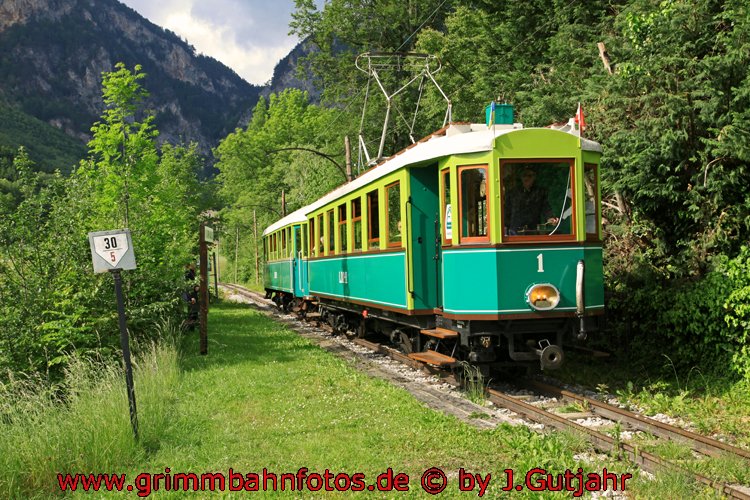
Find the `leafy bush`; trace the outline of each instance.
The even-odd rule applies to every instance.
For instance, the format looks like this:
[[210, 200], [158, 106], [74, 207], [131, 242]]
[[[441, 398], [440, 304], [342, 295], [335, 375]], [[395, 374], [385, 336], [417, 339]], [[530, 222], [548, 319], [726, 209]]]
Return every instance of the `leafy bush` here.
[[648, 263], [653, 256], [639, 250], [634, 252], [628, 268], [618, 275], [613, 268], [615, 264], [622, 265], [625, 259], [615, 253], [613, 261], [609, 263], [609, 293], [608, 309], [610, 332], [613, 337], [613, 345], [626, 346], [632, 358], [646, 366], [654, 364], [654, 360], [665, 359], [669, 367], [684, 371], [697, 367], [705, 372], [750, 378], [750, 349], [748, 345], [750, 321], [750, 276], [747, 271], [750, 266], [750, 249], [744, 245], [739, 255], [731, 259], [724, 256], [715, 257], [710, 270], [703, 276], [690, 279], [670, 279]]
[[39, 373], [52, 383], [61, 382], [70, 355], [105, 357], [118, 349], [118, 332], [112, 281], [108, 275], [93, 275], [87, 232], [124, 227], [131, 229], [138, 268], [123, 275], [129, 327], [135, 337], [148, 337], [155, 321], [179, 313], [181, 288], [185, 286], [181, 269], [194, 255], [197, 236], [200, 189], [195, 175], [202, 165], [195, 148], [166, 146], [159, 152], [154, 141], [158, 133], [152, 126], [153, 116], [139, 111], [141, 100], [147, 95], [139, 82], [145, 75], [118, 65], [116, 71], [104, 75], [104, 97], [108, 107], [101, 121], [94, 125], [88, 159], [68, 178], [59, 174], [49, 177], [34, 172], [30, 161], [22, 150], [14, 162], [21, 202], [16, 206], [4, 206], [0, 219], [0, 379], [7, 378], [8, 369], [17, 373]]
[[733, 285], [730, 293], [724, 305], [726, 310], [725, 321], [730, 330], [730, 341], [735, 347], [732, 352], [732, 368], [745, 376], [750, 381], [750, 272], [750, 247], [743, 246], [739, 255], [727, 263], [724, 269], [725, 275]]

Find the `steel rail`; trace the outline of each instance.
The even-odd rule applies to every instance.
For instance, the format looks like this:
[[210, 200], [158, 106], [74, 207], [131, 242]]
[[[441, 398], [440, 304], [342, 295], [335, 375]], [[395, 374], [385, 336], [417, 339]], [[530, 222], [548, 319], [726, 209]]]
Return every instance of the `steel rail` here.
[[599, 451], [610, 454], [622, 452], [630, 461], [639, 465], [645, 470], [652, 473], [661, 470], [668, 470], [691, 474], [699, 482], [715, 489], [720, 493], [735, 499], [750, 500], [750, 495], [732, 485], [716, 480], [710, 479], [700, 474], [687, 471], [676, 465], [647, 452], [642, 451], [627, 443], [620, 442], [609, 436], [585, 427], [560, 416], [493, 389], [488, 389], [489, 397], [492, 402], [536, 422], [544, 424], [559, 430], [574, 430], [583, 435]]
[[538, 391], [574, 402], [605, 418], [627, 424], [638, 430], [650, 433], [659, 437], [681, 442], [689, 445], [698, 452], [715, 457], [729, 453], [750, 460], [750, 452], [712, 438], [654, 420], [621, 408], [538, 381], [524, 381], [524, 385]]

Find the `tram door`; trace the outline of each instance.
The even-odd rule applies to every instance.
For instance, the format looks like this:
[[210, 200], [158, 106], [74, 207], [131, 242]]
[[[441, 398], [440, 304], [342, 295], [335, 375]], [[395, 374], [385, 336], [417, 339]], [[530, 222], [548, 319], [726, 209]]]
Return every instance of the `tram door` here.
[[294, 296], [301, 297], [307, 295], [307, 272], [306, 243], [307, 234], [299, 224], [292, 227], [292, 240], [294, 245], [293, 250], [293, 268]]
[[421, 167], [414, 167], [410, 169], [410, 196], [408, 205], [411, 214], [410, 235], [412, 287], [415, 309], [427, 312], [439, 307], [439, 277], [436, 271], [436, 240], [439, 228], [435, 225], [435, 220], [438, 216], [439, 205], [438, 164], [434, 164]]

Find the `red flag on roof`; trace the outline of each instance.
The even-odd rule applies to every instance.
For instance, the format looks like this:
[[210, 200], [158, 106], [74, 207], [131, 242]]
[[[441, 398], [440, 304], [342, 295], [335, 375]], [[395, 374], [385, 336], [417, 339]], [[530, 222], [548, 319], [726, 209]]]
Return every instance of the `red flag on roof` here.
[[585, 129], [585, 120], [583, 111], [580, 102], [579, 102], [577, 111], [574, 120], [578, 125], [579, 137]]

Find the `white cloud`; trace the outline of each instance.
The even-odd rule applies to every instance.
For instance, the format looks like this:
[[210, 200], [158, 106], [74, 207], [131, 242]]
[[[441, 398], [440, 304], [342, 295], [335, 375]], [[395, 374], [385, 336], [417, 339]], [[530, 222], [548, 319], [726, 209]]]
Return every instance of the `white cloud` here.
[[156, 24], [172, 31], [184, 38], [200, 53], [215, 58], [231, 68], [247, 81], [256, 84], [263, 84], [271, 78], [274, 66], [296, 46], [298, 39], [288, 35], [288, 26], [293, 8], [293, 0], [214, 0], [210, 2], [201, 2], [197, 0], [164, 0], [157, 2], [150, 0], [121, 0]]

